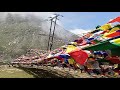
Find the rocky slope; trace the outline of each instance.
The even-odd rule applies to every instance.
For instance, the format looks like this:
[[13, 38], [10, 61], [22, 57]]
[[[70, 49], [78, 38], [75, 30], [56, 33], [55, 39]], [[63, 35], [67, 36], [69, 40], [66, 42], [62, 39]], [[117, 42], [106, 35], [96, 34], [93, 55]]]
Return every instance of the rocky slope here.
[[[46, 50], [47, 48], [48, 43], [49, 27], [50, 27], [49, 23], [50, 23], [49, 21], [45, 21], [41, 18], [36, 17], [33, 15], [24, 16], [24, 17], [18, 14], [14, 14], [8, 13], [4, 19], [0, 19], [0, 49], [1, 61], [4, 57], [5, 60], [7, 60], [11, 59], [15, 57], [15, 58], [21, 55], [26, 53], [28, 49], [33, 49], [37, 48], [39, 49]], [[55, 34], [53, 48], [51, 49], [54, 49], [63, 45], [66, 43], [75, 39], [79, 37], [70, 32], [65, 30], [61, 27], [58, 25], [57, 24]], [[2, 18], [2, 13], [1, 16]]]

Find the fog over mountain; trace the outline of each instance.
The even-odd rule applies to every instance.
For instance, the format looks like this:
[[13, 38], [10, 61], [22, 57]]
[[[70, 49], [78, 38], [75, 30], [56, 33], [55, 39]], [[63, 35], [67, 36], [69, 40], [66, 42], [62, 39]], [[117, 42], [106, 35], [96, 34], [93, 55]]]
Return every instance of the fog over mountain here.
[[[10, 13], [4, 12], [0, 12], [0, 53], [1, 57], [6, 56], [12, 58], [19, 56], [25, 53], [26, 53], [27, 49], [32, 49], [36, 48], [40, 49], [45, 50], [47, 49], [48, 41], [49, 31], [50, 25], [50, 21], [46, 21], [45, 18], [48, 16], [44, 14], [42, 15], [39, 14], [25, 13], [13, 13], [15, 12]], [[52, 50], [59, 47], [71, 41], [72, 41], [79, 37], [78, 36], [64, 29], [64, 28], [57, 24], [56, 27], [53, 46]], [[51, 13], [50, 13], [51, 15], [53, 14]]]

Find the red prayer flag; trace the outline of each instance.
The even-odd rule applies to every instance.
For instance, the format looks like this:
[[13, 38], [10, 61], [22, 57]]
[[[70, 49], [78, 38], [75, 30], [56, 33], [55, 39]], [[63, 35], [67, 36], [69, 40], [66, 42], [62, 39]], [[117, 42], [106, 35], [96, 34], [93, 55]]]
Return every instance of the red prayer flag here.
[[113, 37], [120, 36], [120, 32], [116, 31], [116, 32], [110, 34], [105, 37]]
[[68, 53], [75, 61], [81, 65], [84, 65], [88, 57], [88, 55], [85, 51], [81, 50], [76, 50], [74, 51], [73, 51], [69, 53]]
[[58, 60], [64, 61], [64, 58], [62, 58], [59, 56], [55, 56], [55, 58], [60, 59]]
[[119, 57], [114, 56], [112, 57], [107, 57], [106, 60], [110, 60], [112, 63], [116, 64], [120, 64], [120, 60]]
[[120, 16], [108, 22], [109, 23], [120, 22]]

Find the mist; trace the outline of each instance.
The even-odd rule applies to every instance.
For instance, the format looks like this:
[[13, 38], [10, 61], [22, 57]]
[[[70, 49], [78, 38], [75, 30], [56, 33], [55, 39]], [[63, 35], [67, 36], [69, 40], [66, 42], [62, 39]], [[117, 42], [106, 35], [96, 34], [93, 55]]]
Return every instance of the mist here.
[[24, 18], [31, 15], [37, 18], [45, 20], [49, 18], [47, 17], [53, 17], [55, 13], [56, 12], [0, 12], [0, 18], [1, 20], [5, 20], [6, 17], [8, 13], [13, 14], [11, 15], [15, 15], [15, 14], [20, 16]]
[[44, 18], [44, 19], [53, 15], [54, 14], [56, 13], [54, 12], [0, 12], [0, 16], [2, 16], [2, 18], [5, 18], [8, 13], [14, 14], [18, 14], [24, 17], [25, 16], [30, 15], [30, 14], [34, 15], [38, 17]]

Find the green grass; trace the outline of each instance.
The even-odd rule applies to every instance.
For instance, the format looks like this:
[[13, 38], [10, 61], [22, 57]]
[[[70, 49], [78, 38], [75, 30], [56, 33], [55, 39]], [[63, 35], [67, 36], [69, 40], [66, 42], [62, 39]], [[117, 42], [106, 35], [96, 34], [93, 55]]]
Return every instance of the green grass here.
[[24, 71], [20, 69], [12, 67], [8, 67], [7, 65], [4, 65], [0, 67], [0, 78], [34, 78], [33, 75], [31, 75]]

